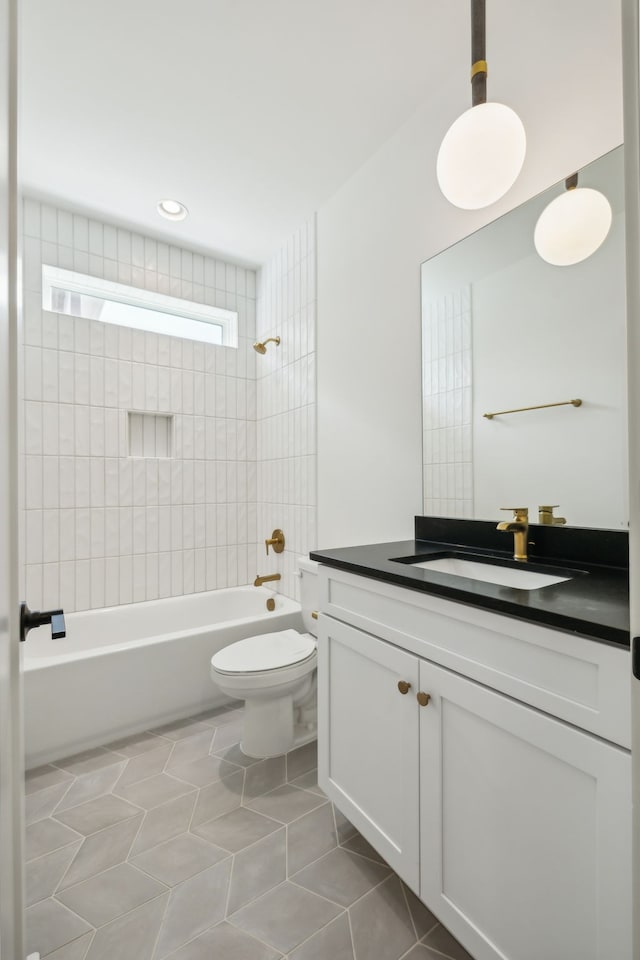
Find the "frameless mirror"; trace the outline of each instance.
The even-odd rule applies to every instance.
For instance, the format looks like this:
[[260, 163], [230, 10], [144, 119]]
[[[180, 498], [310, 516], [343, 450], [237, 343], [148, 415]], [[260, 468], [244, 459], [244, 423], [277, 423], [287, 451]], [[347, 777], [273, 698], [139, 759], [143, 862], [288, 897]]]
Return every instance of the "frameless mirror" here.
[[[559, 504], [556, 514], [576, 526], [620, 528], [628, 525], [623, 147], [618, 148], [579, 171], [579, 187], [593, 187], [606, 195], [613, 210], [613, 223], [605, 242], [590, 258], [572, 266], [558, 268], [541, 259], [534, 245], [534, 229], [542, 210], [566, 188], [563, 181], [422, 264], [422, 339], [424, 513], [432, 515], [498, 520], [501, 507], [529, 506], [532, 523], [537, 521], [537, 506]], [[531, 407], [538, 409], [501, 413]]]

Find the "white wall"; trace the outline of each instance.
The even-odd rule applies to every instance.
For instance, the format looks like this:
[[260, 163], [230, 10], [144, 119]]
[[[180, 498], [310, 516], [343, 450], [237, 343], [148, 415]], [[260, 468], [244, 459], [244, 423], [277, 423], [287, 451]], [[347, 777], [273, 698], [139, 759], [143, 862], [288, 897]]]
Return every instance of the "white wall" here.
[[[513, 190], [494, 207], [474, 213], [457, 210], [444, 201], [435, 181], [436, 152], [449, 123], [471, 103], [468, 79], [468, 37], [461, 37], [459, 81], [456, 87], [425, 91], [425, 104], [318, 212], [318, 544], [324, 547], [411, 537], [414, 513], [421, 513], [422, 497], [420, 379], [420, 262], [622, 142], [620, 15], [618, 0], [542, 0], [535, 4], [493, 0], [489, 30], [489, 98], [509, 103], [518, 111], [527, 129], [528, 151], [523, 172]], [[544, 50], [544, 69], [539, 66]]]
[[285, 551], [279, 556], [271, 551], [268, 560], [262, 548], [258, 553], [259, 573], [280, 572], [282, 579], [277, 588], [291, 598], [299, 599], [299, 579], [296, 575], [296, 559], [307, 555], [316, 545], [316, 228], [315, 218], [302, 225], [258, 273], [257, 322], [257, 339], [281, 336], [281, 345], [269, 344], [266, 354], [256, 358], [257, 403], [258, 507], [258, 528], [260, 538], [270, 537], [274, 528], [281, 528], [285, 536]]

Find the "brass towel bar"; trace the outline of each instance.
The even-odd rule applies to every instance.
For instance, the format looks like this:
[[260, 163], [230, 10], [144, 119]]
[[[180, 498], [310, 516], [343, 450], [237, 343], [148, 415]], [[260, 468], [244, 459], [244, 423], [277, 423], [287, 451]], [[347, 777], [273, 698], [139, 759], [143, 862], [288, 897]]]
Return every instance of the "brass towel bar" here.
[[575, 408], [581, 406], [583, 401], [580, 399], [571, 399], [571, 400], [553, 403], [544, 404], [494, 412], [483, 414], [483, 417], [490, 420], [497, 416], [516, 413], [562, 406], [567, 405], [573, 405]]

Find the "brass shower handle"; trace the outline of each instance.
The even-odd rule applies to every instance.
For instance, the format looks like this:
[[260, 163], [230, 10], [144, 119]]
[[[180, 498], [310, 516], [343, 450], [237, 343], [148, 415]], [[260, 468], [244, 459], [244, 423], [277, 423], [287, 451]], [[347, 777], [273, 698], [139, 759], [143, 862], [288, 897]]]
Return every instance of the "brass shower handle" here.
[[269, 546], [273, 547], [274, 552], [278, 554], [283, 553], [285, 546], [285, 539], [283, 531], [278, 528], [273, 530], [271, 538], [265, 539], [266, 554], [269, 555]]

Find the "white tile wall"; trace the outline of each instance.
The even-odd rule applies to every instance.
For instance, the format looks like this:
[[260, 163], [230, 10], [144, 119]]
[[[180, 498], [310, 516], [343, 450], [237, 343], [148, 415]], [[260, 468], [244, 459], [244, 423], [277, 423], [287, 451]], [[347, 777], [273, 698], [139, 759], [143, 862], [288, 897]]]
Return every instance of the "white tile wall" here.
[[[257, 548], [256, 502], [258, 493], [256, 411], [256, 355], [251, 346], [255, 339], [256, 281], [255, 272], [26, 198], [24, 206], [24, 439], [25, 494], [23, 508], [25, 595], [32, 607], [62, 605], [68, 611], [126, 603], [244, 583], [254, 578], [260, 552]], [[125, 329], [41, 310], [41, 263], [59, 266], [239, 312], [239, 346], [238, 350]], [[173, 458], [129, 459], [127, 445], [127, 411], [172, 414], [174, 422]], [[300, 382], [291, 395], [302, 399]], [[287, 370], [294, 365], [287, 347]]]
[[314, 218], [303, 225], [258, 274], [257, 339], [281, 336], [280, 347], [270, 343], [265, 356], [256, 355], [258, 494], [257, 513], [259, 538], [267, 538], [277, 526], [284, 530], [286, 545], [283, 554], [266, 557], [263, 548], [258, 551], [258, 573], [280, 572], [282, 577], [278, 589], [288, 596], [299, 600], [299, 580], [296, 574], [296, 559], [307, 555], [316, 545], [316, 223]]
[[424, 511], [426, 515], [465, 518], [473, 518], [472, 419], [472, 332], [471, 287], [466, 286], [423, 305], [423, 443]]

